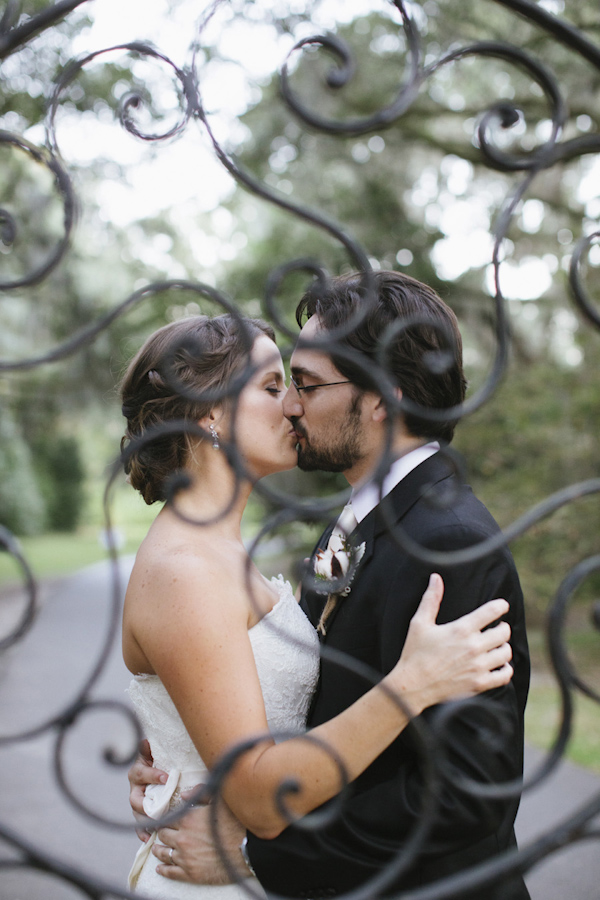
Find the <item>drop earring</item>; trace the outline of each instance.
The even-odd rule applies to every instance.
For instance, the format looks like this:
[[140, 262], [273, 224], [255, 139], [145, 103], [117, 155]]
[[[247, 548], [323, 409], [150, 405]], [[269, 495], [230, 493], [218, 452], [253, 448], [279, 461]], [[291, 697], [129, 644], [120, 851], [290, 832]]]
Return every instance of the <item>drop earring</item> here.
[[220, 447], [219, 438], [214, 425], [210, 423], [209, 429], [212, 439], [212, 448], [218, 450]]

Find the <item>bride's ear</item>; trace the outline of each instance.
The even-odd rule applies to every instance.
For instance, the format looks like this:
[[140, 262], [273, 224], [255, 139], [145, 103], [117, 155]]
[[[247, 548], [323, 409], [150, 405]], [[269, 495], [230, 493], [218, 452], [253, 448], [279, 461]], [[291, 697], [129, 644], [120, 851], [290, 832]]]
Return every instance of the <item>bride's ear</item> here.
[[197, 424], [201, 427], [209, 439], [213, 442], [213, 446], [218, 446], [219, 438], [223, 439], [226, 436], [224, 432], [228, 429], [225, 422], [225, 411], [222, 405], [220, 404], [212, 408], [208, 414], [197, 420]]
[[211, 409], [209, 413], [197, 420], [197, 424], [203, 429], [208, 430], [211, 425], [216, 426], [223, 420], [224, 412], [223, 408], [220, 404]]

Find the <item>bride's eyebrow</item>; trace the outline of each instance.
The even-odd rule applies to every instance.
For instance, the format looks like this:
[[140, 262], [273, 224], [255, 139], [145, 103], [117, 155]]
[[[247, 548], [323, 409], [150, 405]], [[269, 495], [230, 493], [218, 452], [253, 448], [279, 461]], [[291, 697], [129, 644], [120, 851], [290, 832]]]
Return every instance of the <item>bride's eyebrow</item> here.
[[284, 381], [284, 376], [282, 372], [278, 370], [274, 370], [264, 374], [263, 377], [265, 381], [267, 380], [274, 379], [277, 381]]

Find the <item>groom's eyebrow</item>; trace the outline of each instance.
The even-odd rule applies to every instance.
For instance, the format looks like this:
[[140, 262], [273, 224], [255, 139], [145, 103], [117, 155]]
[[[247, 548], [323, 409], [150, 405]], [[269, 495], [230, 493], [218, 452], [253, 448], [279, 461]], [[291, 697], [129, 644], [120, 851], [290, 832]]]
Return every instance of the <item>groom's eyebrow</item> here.
[[305, 367], [299, 366], [292, 366], [291, 371], [294, 376], [306, 376], [312, 378], [318, 379], [324, 377], [321, 373], [317, 373]]

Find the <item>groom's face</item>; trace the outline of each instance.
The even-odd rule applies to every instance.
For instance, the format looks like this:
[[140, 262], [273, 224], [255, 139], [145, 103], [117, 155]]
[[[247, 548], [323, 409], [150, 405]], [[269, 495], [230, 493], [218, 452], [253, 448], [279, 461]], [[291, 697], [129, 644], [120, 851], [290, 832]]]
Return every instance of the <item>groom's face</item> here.
[[[290, 420], [297, 434], [298, 465], [303, 471], [319, 470], [335, 472], [347, 472], [364, 458], [364, 427], [361, 414], [363, 397], [359, 390], [342, 375], [326, 354], [299, 345], [291, 356], [291, 374], [301, 391], [291, 384], [283, 400], [284, 415]], [[318, 321], [315, 316], [306, 323], [301, 333], [301, 338], [312, 339], [317, 335]]]

